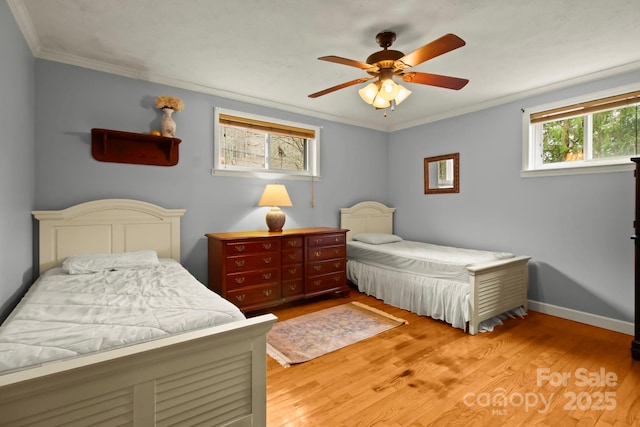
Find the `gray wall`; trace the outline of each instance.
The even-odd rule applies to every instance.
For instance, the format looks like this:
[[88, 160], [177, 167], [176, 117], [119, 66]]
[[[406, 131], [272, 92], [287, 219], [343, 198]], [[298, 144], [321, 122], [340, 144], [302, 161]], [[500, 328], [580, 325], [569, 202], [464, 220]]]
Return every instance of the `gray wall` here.
[[[312, 185], [310, 181], [277, 180], [286, 185], [294, 206], [282, 209], [288, 214], [285, 227], [339, 226], [339, 209], [364, 199], [386, 200], [388, 181], [386, 151], [388, 134], [243, 103], [204, 94], [187, 91], [38, 59], [36, 63], [36, 209], [60, 209], [78, 203], [101, 198], [137, 198], [169, 208], [187, 208], [182, 225], [182, 262], [197, 278], [206, 283], [206, 240], [203, 234], [210, 232], [249, 229], [266, 229], [264, 217], [268, 208], [256, 206], [262, 192], [269, 180], [210, 175], [213, 164], [213, 107], [221, 107], [314, 125], [321, 126], [321, 181], [314, 183], [315, 207], [311, 207]], [[90, 128], [102, 128], [145, 133], [152, 129], [159, 129], [160, 113], [153, 105], [157, 95], [179, 96], [185, 103], [184, 111], [173, 114], [178, 128], [176, 134], [181, 140], [179, 164], [172, 167], [151, 166], [98, 162], [92, 158], [90, 150]]]
[[0, 156], [0, 243], [0, 322], [3, 314], [9, 309], [32, 279], [32, 225], [30, 212], [34, 202], [34, 60], [15, 22], [6, 2], [0, 3], [0, 89], [3, 101], [0, 105], [0, 147], [2, 151]]
[[[389, 192], [392, 205], [397, 208], [395, 220], [396, 231], [404, 237], [474, 248], [485, 248], [531, 256], [529, 299], [536, 301], [625, 321], [634, 321], [633, 292], [634, 275], [632, 234], [634, 214], [634, 181], [632, 171], [626, 172], [531, 178], [520, 178], [522, 143], [521, 109], [640, 81], [640, 71], [487, 109], [475, 113], [392, 133], [389, 145]], [[423, 157], [460, 152], [460, 194], [423, 195]]]

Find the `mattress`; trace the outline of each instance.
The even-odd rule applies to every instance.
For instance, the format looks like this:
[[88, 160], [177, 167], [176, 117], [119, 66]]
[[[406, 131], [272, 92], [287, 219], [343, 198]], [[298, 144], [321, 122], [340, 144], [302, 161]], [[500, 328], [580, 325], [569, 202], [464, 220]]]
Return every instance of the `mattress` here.
[[459, 282], [469, 282], [468, 266], [515, 257], [512, 253], [484, 251], [431, 244], [422, 242], [402, 240], [397, 242], [380, 244], [371, 244], [358, 241], [350, 241], [347, 245], [347, 255], [349, 259], [376, 266], [438, 279], [444, 279]]
[[33, 285], [18, 306], [0, 328], [0, 372], [4, 373], [53, 361], [116, 348], [193, 330], [210, 327], [241, 320], [246, 318], [235, 305], [209, 290], [176, 261], [163, 259], [158, 265], [150, 268], [107, 271], [90, 274], [68, 274], [60, 268], [49, 269]]

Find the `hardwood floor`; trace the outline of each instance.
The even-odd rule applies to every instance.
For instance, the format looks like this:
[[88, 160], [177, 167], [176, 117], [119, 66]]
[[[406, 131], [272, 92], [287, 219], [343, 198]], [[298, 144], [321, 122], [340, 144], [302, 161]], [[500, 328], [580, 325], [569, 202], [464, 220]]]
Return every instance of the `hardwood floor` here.
[[267, 365], [267, 426], [403, 426], [640, 426], [640, 361], [634, 361], [630, 355], [631, 336], [590, 326], [531, 311], [524, 319], [508, 319], [492, 332], [471, 336], [446, 324], [387, 305], [374, 298], [352, 291], [348, 298], [330, 298], [273, 310], [279, 321], [356, 300], [408, 320], [408, 324], [305, 363], [285, 369], [268, 356]]

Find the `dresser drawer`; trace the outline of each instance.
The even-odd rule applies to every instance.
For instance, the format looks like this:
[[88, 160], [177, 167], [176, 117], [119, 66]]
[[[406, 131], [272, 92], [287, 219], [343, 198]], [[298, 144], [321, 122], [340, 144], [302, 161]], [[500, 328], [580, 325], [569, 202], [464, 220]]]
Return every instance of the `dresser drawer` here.
[[336, 272], [340, 272], [344, 271], [346, 263], [344, 259], [334, 259], [332, 260], [316, 262], [309, 263], [307, 274], [310, 277], [332, 273]]
[[273, 283], [247, 288], [229, 290], [227, 293], [226, 298], [237, 306], [241, 308], [255, 305], [259, 305], [279, 300], [281, 298], [280, 289], [280, 283]]
[[227, 289], [236, 289], [240, 287], [250, 287], [261, 284], [280, 281], [279, 269], [275, 268], [275, 269], [252, 270], [252, 271], [230, 274], [226, 278], [226, 283]]
[[346, 252], [345, 246], [334, 246], [332, 247], [315, 247], [309, 248], [308, 258], [308, 262], [312, 262], [331, 259], [338, 258], [345, 258]]
[[285, 298], [304, 294], [304, 285], [302, 279], [293, 280], [283, 281], [282, 286], [282, 296]]
[[300, 250], [303, 246], [303, 237], [301, 236], [295, 236], [291, 237], [283, 237], [281, 241], [283, 251], [294, 248], [300, 248]]
[[226, 268], [228, 273], [238, 272], [278, 266], [280, 265], [280, 254], [277, 253], [268, 252], [252, 255], [233, 257], [226, 258]]
[[345, 287], [346, 285], [346, 276], [344, 272], [340, 272], [321, 276], [309, 277], [306, 284], [305, 294], [314, 294], [318, 292], [323, 292], [329, 290], [329, 289]]
[[282, 265], [282, 280], [302, 279], [304, 270], [303, 264], [293, 264], [289, 265]]
[[297, 249], [289, 249], [287, 250], [283, 249], [282, 254], [282, 264], [286, 264], [299, 263], [303, 262], [303, 251], [302, 247]]
[[339, 234], [329, 234], [315, 235], [309, 236], [307, 243], [309, 247], [327, 246], [336, 245], [341, 245], [345, 244], [345, 234], [341, 233]]
[[258, 240], [235, 241], [226, 243], [226, 252], [227, 256], [250, 254], [264, 252], [280, 252], [280, 240], [274, 239], [262, 239]]

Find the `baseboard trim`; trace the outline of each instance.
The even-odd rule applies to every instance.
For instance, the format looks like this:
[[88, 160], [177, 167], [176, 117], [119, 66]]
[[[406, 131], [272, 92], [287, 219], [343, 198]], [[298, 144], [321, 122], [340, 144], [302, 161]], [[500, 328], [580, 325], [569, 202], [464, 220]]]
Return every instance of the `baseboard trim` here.
[[634, 324], [632, 323], [593, 314], [535, 301], [528, 300], [528, 308], [531, 310], [582, 323], [634, 336]]

